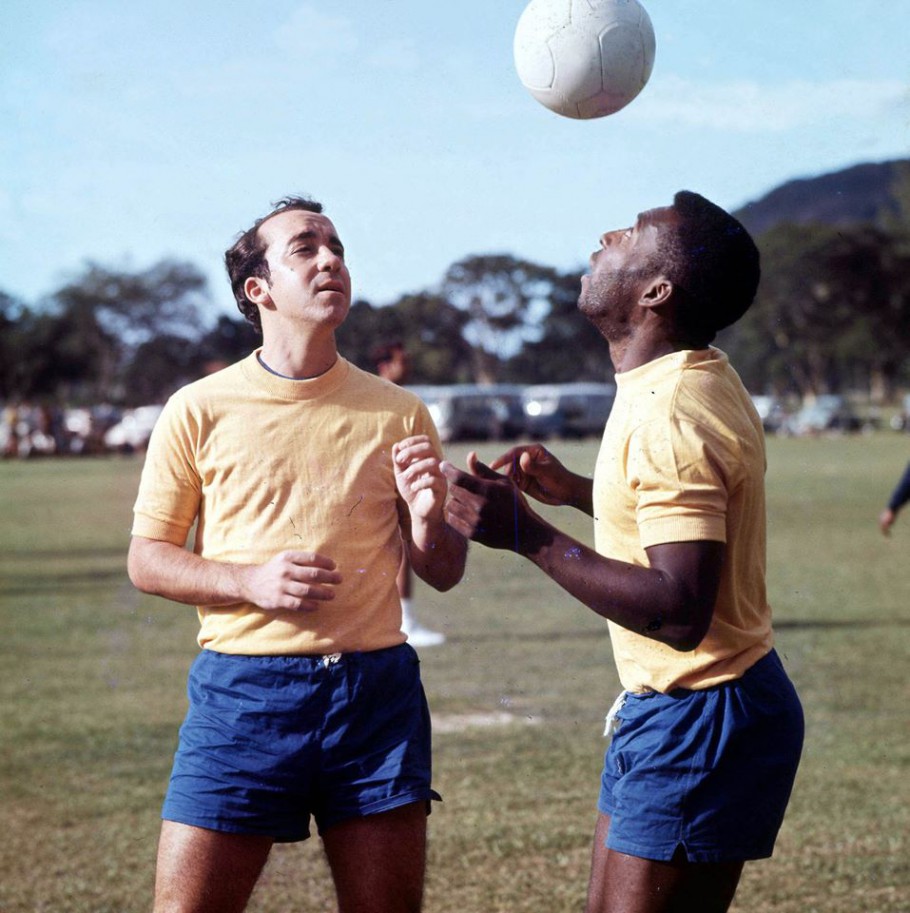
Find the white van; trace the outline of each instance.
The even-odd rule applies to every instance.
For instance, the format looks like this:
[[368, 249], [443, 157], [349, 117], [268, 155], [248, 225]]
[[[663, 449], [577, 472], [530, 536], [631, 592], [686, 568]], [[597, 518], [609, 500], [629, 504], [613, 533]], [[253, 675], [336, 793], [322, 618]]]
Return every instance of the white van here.
[[528, 432], [532, 437], [541, 438], [551, 437], [576, 438], [601, 435], [615, 399], [616, 387], [613, 383], [580, 382], [573, 383], [526, 386], [523, 397]]
[[487, 385], [458, 384], [454, 385], [432, 385], [410, 386], [409, 390], [419, 396], [426, 404], [443, 442], [467, 440], [508, 440], [519, 436], [524, 430], [524, 416], [521, 387], [510, 385]]

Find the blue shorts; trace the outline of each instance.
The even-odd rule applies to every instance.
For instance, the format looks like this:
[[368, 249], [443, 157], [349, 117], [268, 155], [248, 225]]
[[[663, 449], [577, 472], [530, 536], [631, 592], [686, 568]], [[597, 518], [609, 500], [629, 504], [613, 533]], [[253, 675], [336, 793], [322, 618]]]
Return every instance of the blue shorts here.
[[203, 650], [192, 665], [188, 685], [189, 709], [183, 725], [162, 815], [163, 819], [224, 832], [270, 836], [280, 843], [307, 839], [311, 813], [321, 833], [343, 820], [382, 812], [417, 801], [440, 798], [431, 788], [430, 720], [415, 649], [405, 644], [385, 650], [329, 656], [237, 656]]
[[774, 650], [734, 681], [703, 690], [678, 689], [668, 693], [629, 693], [617, 714], [619, 725], [605, 757], [598, 810], [612, 818], [605, 844], [609, 849], [647, 859], [669, 861], [680, 847], [690, 862], [726, 862], [770, 857], [790, 796], [802, 748], [804, 724], [800, 701]]

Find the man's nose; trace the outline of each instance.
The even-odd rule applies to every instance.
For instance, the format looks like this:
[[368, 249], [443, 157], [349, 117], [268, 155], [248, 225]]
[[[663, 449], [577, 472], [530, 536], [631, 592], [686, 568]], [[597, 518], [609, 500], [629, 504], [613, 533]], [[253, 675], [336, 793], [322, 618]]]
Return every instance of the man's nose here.
[[343, 262], [342, 258], [334, 251], [327, 247], [323, 247], [320, 251], [319, 266], [321, 270], [334, 272], [339, 270]]

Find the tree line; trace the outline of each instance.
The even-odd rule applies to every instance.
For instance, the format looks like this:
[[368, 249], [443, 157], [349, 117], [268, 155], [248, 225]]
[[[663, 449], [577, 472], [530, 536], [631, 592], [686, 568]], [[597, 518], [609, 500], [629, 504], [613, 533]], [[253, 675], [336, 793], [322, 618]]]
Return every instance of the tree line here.
[[[126, 407], [162, 401], [177, 387], [248, 354], [260, 339], [240, 315], [212, 318], [212, 295], [204, 275], [191, 263], [169, 259], [134, 272], [92, 263], [40, 302], [28, 304], [0, 291], [0, 402], [49, 402], [71, 406], [110, 402]], [[758, 237], [764, 271], [756, 303], [742, 320], [719, 337], [716, 344], [729, 353], [750, 391], [807, 396], [828, 392], [859, 393], [881, 403], [910, 382], [910, 232], [905, 218], [893, 217], [878, 224], [843, 226], [779, 224]], [[411, 355], [413, 383], [538, 383], [609, 379], [611, 369], [605, 343], [576, 309], [581, 271], [562, 271], [505, 254], [471, 255], [451, 265], [437, 285], [379, 307], [359, 299], [338, 334], [339, 348], [350, 360], [371, 371], [377, 344], [401, 341]]]

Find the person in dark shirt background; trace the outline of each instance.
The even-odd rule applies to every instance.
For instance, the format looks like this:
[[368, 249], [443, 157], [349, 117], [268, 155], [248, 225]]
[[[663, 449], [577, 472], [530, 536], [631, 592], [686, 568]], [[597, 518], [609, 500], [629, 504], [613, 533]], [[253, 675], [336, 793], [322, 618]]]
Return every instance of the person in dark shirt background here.
[[903, 506], [910, 498], [910, 464], [908, 464], [901, 478], [893, 492], [886, 507], [879, 516], [879, 527], [884, 535], [890, 535], [890, 530], [897, 518], [899, 512]]

